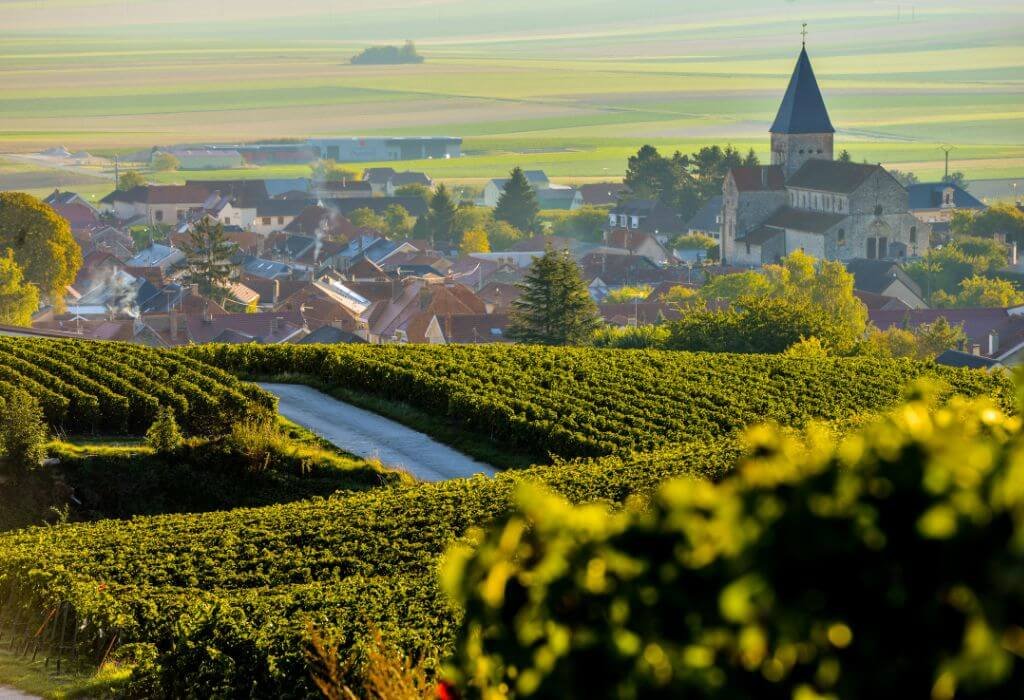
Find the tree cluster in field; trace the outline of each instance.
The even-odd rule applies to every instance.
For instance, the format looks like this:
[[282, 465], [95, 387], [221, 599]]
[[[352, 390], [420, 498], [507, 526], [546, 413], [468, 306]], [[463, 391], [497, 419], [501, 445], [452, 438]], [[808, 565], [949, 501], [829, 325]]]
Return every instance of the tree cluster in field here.
[[866, 698], [871, 697], [1006, 698], [1024, 685], [1024, 588], [1019, 583], [1024, 560], [1024, 492], [1020, 488], [1021, 419], [1000, 414], [989, 401], [955, 401], [941, 409], [919, 399], [878, 420], [836, 446], [831, 435], [810, 431], [803, 442], [766, 426], [748, 434], [749, 454], [736, 472], [717, 485], [689, 478], [664, 483], [646, 508], [614, 513], [599, 505], [575, 507], [533, 488], [522, 487], [516, 497], [518, 510], [446, 558], [444, 582], [464, 615], [447, 677], [466, 699], [504, 697], [531, 698], [573, 697], [694, 698]]
[[141, 435], [147, 431], [163, 408], [172, 411], [176, 421], [190, 435], [215, 435], [230, 431], [231, 424], [274, 413], [277, 399], [257, 387], [237, 380], [234, 376], [190, 358], [138, 345], [66, 340], [0, 338], [0, 396], [7, 396], [18, 390], [26, 391], [38, 402], [49, 426], [54, 429], [75, 433], [126, 434]]
[[52, 208], [32, 196], [16, 192], [0, 192], [0, 324], [29, 326], [41, 299], [46, 299], [58, 311], [63, 310], [65, 290], [74, 280], [82, 263], [81, 249], [73, 237], [68, 222], [56, 214]]
[[351, 58], [351, 64], [360, 65], [418, 64], [424, 62], [424, 57], [418, 53], [412, 41], [407, 41], [401, 46], [392, 45], [368, 47]]

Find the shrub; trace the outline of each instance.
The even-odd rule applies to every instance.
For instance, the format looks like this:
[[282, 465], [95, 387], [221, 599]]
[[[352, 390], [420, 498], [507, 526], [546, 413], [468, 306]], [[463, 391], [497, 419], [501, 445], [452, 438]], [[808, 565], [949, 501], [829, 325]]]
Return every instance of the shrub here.
[[167, 406], [161, 406], [158, 410], [156, 418], [146, 434], [146, 443], [158, 452], [170, 452], [178, 448], [183, 443], [183, 438], [172, 409]]
[[270, 420], [250, 420], [234, 424], [227, 439], [228, 447], [243, 459], [249, 471], [256, 472], [264, 472], [271, 468], [275, 456], [281, 451], [283, 440], [282, 436], [276, 424]]
[[24, 390], [15, 388], [4, 396], [0, 417], [0, 444], [3, 450], [3, 470], [16, 479], [29, 470], [38, 467], [45, 456], [46, 450], [47, 431], [43, 418], [43, 413], [37, 400]]
[[689, 479], [666, 483], [646, 511], [610, 514], [601, 506], [572, 507], [555, 497], [528, 488], [517, 495], [520, 511], [493, 528], [475, 551], [462, 547], [448, 557], [445, 583], [465, 612], [451, 668], [467, 697], [563, 698], [568, 688], [574, 697], [663, 698], [1006, 698], [1024, 686], [1024, 470], [1021, 419], [1007, 417], [986, 401], [955, 400], [940, 410], [918, 400], [873, 423], [838, 446], [810, 430], [803, 444], [768, 426], [751, 431], [752, 455], [721, 485]]

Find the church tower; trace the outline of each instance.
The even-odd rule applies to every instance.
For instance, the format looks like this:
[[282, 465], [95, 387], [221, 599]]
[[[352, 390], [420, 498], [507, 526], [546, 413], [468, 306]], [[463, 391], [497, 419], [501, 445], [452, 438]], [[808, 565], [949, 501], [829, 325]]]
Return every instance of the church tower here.
[[812, 158], [834, 160], [834, 131], [808, 56], [804, 45], [801, 51], [797, 63], [775, 120], [771, 128], [772, 165], [780, 165], [787, 180], [808, 160]]

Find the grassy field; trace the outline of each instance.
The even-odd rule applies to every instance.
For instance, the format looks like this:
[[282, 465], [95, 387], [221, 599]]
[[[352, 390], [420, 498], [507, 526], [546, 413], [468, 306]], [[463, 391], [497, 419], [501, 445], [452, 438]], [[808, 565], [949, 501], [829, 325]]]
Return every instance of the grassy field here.
[[[581, 181], [621, 177], [627, 156], [648, 141], [670, 151], [726, 141], [767, 154], [767, 130], [794, 63], [800, 18], [812, 18], [811, 55], [837, 130], [837, 141], [858, 159], [881, 162], [931, 178], [941, 173], [939, 144], [954, 144], [953, 165], [975, 179], [1024, 176], [1024, 45], [1018, 40], [1024, 19], [1021, 8], [994, 0], [977, 3], [942, 1], [917, 9], [912, 23], [887, 3], [813, 3], [800, 7], [747, 3], [749, 12], [683, 9], [655, 0], [642, 0], [632, 21], [621, 19], [622, 10], [594, 0], [599, 20], [588, 17], [588, 3], [572, 2], [541, 31], [525, 31], [524, 18], [544, 11], [533, 1], [512, 16], [472, 22], [449, 11], [444, 24], [418, 5], [409, 10], [410, 20], [423, 16], [415, 37], [428, 61], [412, 66], [353, 66], [347, 61], [365, 39], [333, 14], [316, 23], [300, 18], [280, 22], [274, 33], [265, 19], [222, 34], [134, 27], [114, 34], [98, 28], [63, 28], [59, 42], [37, 30], [1, 32], [0, 153], [25, 153], [56, 145], [103, 154], [173, 143], [231, 141], [315, 135], [457, 135], [465, 138], [463, 159], [407, 163], [442, 179], [472, 181], [500, 175], [516, 164], [544, 169], [556, 177]], [[0, 164], [0, 188], [29, 188], [42, 173], [10, 172]], [[265, 174], [306, 174], [305, 168], [274, 168]]]

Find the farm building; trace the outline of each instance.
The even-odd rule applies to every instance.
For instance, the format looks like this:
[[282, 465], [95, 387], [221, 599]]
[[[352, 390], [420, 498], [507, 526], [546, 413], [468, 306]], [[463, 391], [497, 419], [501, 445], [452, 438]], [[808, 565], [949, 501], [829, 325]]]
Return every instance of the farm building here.
[[177, 149], [169, 151], [179, 162], [179, 170], [214, 170], [243, 168], [246, 163], [241, 154], [236, 150], [206, 148], [202, 149]]
[[462, 139], [458, 137], [344, 137], [340, 138], [313, 138], [307, 142], [317, 157], [342, 162], [364, 162], [451, 158], [460, 156]]

